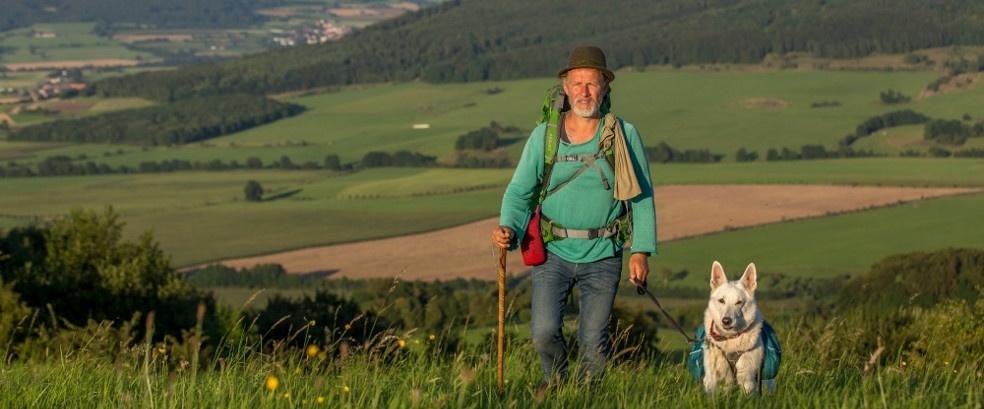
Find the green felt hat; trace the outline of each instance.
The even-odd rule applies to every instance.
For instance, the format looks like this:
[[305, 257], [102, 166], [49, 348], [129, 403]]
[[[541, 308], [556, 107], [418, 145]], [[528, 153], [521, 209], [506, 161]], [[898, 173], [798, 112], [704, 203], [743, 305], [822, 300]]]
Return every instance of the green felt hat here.
[[569, 61], [567, 66], [558, 72], [558, 77], [563, 77], [568, 71], [578, 68], [592, 68], [600, 70], [609, 82], [613, 82], [615, 77], [614, 73], [607, 68], [605, 53], [599, 47], [593, 46], [576, 46], [569, 55]]

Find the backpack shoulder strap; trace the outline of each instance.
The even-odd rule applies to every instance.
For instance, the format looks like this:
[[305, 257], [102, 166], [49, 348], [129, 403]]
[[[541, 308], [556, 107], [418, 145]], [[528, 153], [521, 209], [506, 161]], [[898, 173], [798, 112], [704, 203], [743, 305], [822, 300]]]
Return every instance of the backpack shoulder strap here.
[[544, 169], [540, 179], [540, 192], [538, 203], [542, 203], [547, 194], [547, 189], [549, 185], [549, 180], [556, 158], [559, 142], [559, 122], [561, 114], [565, 107], [566, 96], [563, 92], [561, 85], [556, 85], [551, 88], [548, 91], [541, 108], [542, 112], [537, 124], [546, 122], [546, 130], [544, 134]]

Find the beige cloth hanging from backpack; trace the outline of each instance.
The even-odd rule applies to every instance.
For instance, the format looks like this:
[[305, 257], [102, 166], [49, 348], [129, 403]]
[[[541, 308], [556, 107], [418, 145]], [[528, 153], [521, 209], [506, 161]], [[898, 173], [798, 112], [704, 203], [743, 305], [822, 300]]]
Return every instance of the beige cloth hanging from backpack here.
[[614, 198], [618, 200], [628, 200], [639, 195], [642, 191], [633, 167], [623, 129], [615, 115], [609, 112], [605, 117], [601, 142], [601, 148], [606, 151], [613, 148], [614, 154], [615, 169]]

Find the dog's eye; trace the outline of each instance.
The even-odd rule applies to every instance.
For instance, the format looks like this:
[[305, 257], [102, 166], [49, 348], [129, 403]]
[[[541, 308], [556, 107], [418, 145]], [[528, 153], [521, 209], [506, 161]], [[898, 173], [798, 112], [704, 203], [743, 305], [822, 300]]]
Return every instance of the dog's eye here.
[[736, 305], [742, 305], [743, 303], [744, 302], [740, 300], [736, 302]]
[[722, 298], [718, 300], [719, 303], [724, 304], [725, 304], [725, 300]]

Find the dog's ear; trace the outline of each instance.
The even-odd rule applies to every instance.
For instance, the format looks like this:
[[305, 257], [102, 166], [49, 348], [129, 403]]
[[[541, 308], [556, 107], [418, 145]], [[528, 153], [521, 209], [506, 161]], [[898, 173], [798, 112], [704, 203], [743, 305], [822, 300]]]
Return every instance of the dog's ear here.
[[727, 278], [721, 265], [718, 261], [714, 261], [712, 265], [712, 272], [710, 282], [710, 286], [712, 290], [716, 289], [727, 282]]
[[741, 283], [744, 287], [747, 290], [751, 293], [754, 293], [757, 286], [757, 271], [754, 263], [750, 263], [747, 267], [740, 280]]

